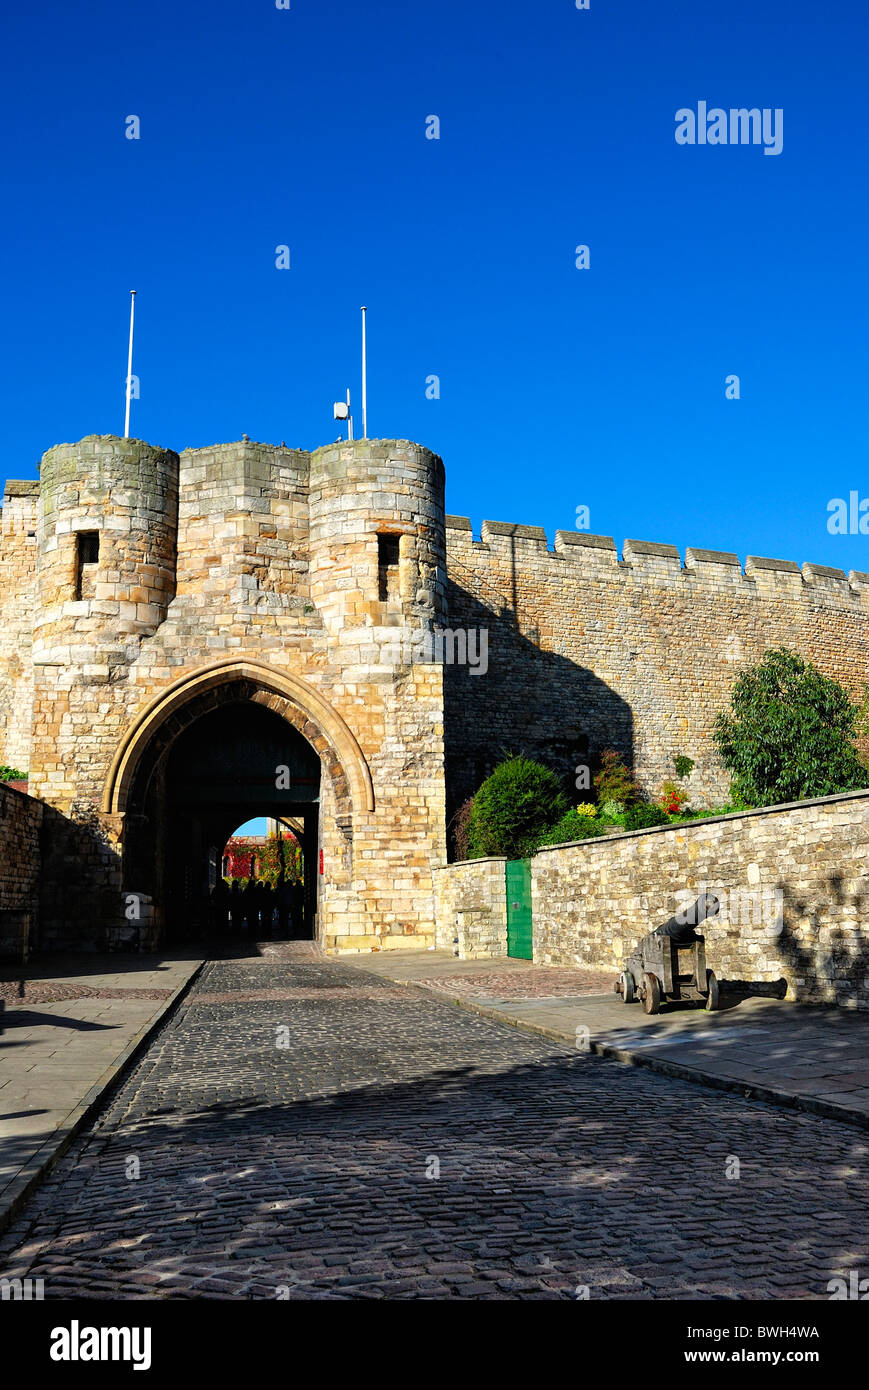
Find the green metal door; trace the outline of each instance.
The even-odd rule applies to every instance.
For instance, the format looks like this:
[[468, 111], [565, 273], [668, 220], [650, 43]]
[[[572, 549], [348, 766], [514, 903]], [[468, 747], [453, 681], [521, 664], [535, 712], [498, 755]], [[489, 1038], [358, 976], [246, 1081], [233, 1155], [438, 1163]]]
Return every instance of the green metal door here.
[[508, 956], [532, 960], [532, 906], [530, 861], [526, 859], [506, 862], [506, 880]]

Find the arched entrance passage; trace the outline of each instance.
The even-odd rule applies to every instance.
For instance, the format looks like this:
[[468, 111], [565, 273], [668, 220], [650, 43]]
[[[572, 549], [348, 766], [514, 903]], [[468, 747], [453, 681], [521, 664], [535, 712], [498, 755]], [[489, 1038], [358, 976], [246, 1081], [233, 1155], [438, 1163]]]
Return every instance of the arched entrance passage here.
[[254, 701], [239, 698], [200, 715], [173, 743], [164, 764], [162, 817], [165, 828], [165, 885], [166, 919], [170, 938], [182, 939], [192, 931], [196, 935], [218, 928], [210, 911], [211, 893], [217, 887], [224, 844], [239, 822], [261, 817], [291, 817], [300, 823], [305, 865], [306, 903], [300, 935], [312, 937], [316, 907], [318, 824], [321, 772], [319, 756], [296, 729], [274, 711]]
[[124, 889], [129, 893], [142, 893], [153, 899], [159, 935], [179, 939], [201, 928], [207, 917], [207, 895], [225, 839], [240, 822], [258, 816], [294, 819], [300, 826], [306, 861], [306, 924], [314, 933], [317, 907], [317, 861], [326, 814], [346, 849], [348, 870], [354, 815], [374, 809], [370, 774], [356, 740], [336, 711], [306, 683], [259, 662], [221, 662], [178, 681], [148, 705], [127, 732], [115, 758], [104, 790], [103, 811], [123, 818], [122, 840]]

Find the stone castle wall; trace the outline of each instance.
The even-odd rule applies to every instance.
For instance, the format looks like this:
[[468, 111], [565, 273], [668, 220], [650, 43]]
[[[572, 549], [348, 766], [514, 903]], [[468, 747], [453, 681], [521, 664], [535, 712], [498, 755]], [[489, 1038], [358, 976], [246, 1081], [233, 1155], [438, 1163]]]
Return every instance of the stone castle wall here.
[[455, 666], [446, 670], [446, 728], [451, 806], [472, 793], [505, 751], [523, 751], [573, 770], [610, 745], [629, 757], [644, 790], [656, 795], [663, 780], [674, 775], [673, 756], [688, 755], [696, 764], [687, 784], [694, 806], [714, 806], [727, 800], [729, 780], [719, 763], [710, 737], [716, 713], [727, 705], [733, 680], [741, 664], [759, 659], [768, 648], [781, 644], [797, 650], [860, 697], [869, 667], [869, 575], [749, 556], [744, 571], [736, 555], [688, 548], [683, 566], [675, 546], [626, 541], [621, 559], [611, 538], [558, 531], [553, 551], [540, 528], [483, 522], [481, 541], [475, 541], [467, 518], [447, 517], [448, 618], [452, 627], [488, 628], [489, 670], [485, 677]]
[[39, 880], [41, 864], [40, 839], [44, 808], [41, 802], [0, 782], [0, 957], [21, 959], [36, 942], [39, 926]]
[[693, 897], [706, 889], [720, 894], [724, 909], [705, 928], [708, 964], [723, 979], [756, 983], [787, 982], [788, 998], [869, 1009], [869, 935], [865, 926], [869, 897], [869, 793], [857, 792], [801, 803], [542, 850], [531, 860], [535, 959], [545, 963], [610, 966], [615, 970], [645, 932], [663, 923], [685, 904], [673, 896], [678, 889]]

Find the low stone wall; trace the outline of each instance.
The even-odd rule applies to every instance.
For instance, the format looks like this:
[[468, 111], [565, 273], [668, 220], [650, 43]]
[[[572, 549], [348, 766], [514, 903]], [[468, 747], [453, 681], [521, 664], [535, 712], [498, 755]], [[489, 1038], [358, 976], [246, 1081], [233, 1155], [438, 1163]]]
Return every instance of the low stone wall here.
[[804, 1002], [824, 1002], [869, 1009], [869, 793], [859, 792], [545, 849], [532, 859], [534, 959], [542, 963], [619, 968], [624, 957], [647, 931], [662, 923], [705, 888], [720, 894], [723, 909], [706, 928], [708, 964], [722, 978], [756, 985], [786, 981], [788, 997]]
[[[639, 831], [543, 849], [531, 859], [535, 963], [612, 969], [614, 974], [642, 936], [689, 904], [703, 891], [715, 891], [722, 903], [717, 917], [705, 927], [708, 963], [721, 979], [804, 1002], [834, 1003], [844, 1007], [869, 1008], [869, 793], [862, 791], [772, 808]], [[503, 858], [452, 863], [435, 873], [439, 945], [468, 958], [506, 954], [506, 899]]]
[[145, 893], [122, 893], [120, 857], [103, 821], [88, 808], [76, 820], [47, 804], [44, 808], [41, 841], [41, 857], [39, 930], [36, 946], [41, 951], [122, 951], [153, 950], [156, 944], [151, 900]]
[[40, 868], [40, 833], [43, 816], [43, 804], [5, 783], [0, 783], [0, 957], [20, 959], [26, 956], [38, 932], [38, 888]]
[[504, 956], [507, 950], [507, 921], [505, 875], [505, 858], [499, 857], [450, 864], [434, 870], [437, 931], [436, 944], [439, 949], [449, 949], [464, 959]]
[[[0, 958], [19, 960], [36, 951], [154, 949], [153, 908], [146, 896], [121, 893], [119, 857], [96, 819], [73, 821], [43, 801], [29, 796], [6, 783], [0, 783]], [[99, 923], [115, 923], [115, 927], [101, 927]]]

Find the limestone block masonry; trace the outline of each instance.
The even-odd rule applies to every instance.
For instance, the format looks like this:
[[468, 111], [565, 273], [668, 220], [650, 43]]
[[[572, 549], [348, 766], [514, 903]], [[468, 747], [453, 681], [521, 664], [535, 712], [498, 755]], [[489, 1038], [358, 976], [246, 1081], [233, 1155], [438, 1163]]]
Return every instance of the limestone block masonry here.
[[535, 959], [550, 964], [592, 964], [617, 968], [645, 931], [666, 921], [687, 899], [675, 900], [677, 890], [692, 896], [707, 889], [718, 894], [723, 909], [704, 929], [710, 966], [720, 977], [758, 985], [785, 981], [790, 999], [869, 1009], [869, 935], [865, 927], [869, 905], [869, 793], [857, 792], [778, 807], [543, 850], [531, 860]]
[[0, 959], [8, 958], [20, 961], [27, 953], [37, 933], [38, 925], [39, 879], [41, 864], [39, 841], [44, 809], [41, 802], [4, 784], [0, 784]]
[[[10, 481], [4, 493], [0, 539], [0, 761], [29, 772], [28, 792], [44, 804], [43, 886], [36, 934], [41, 947], [164, 945], [178, 879], [171, 815], [173, 750], [210, 716], [260, 706], [313, 748], [321, 768], [315, 832], [323, 866], [315, 884], [316, 933], [328, 951], [365, 951], [434, 944], [448, 817], [507, 751], [525, 751], [569, 771], [613, 745], [630, 757], [643, 788], [655, 794], [679, 753], [696, 760], [688, 787], [695, 806], [714, 805], [728, 790], [709, 736], [740, 666], [776, 643], [792, 646], [859, 695], [869, 666], [869, 575], [766, 559], [689, 547], [683, 564], [675, 546], [632, 540], [619, 553], [611, 538], [559, 531], [552, 550], [540, 528], [485, 520], [478, 540], [466, 518], [444, 516], [444, 465], [431, 451], [405, 440], [359, 440], [308, 451], [244, 441], [176, 452], [117, 436], [91, 436], [45, 453], [38, 483]], [[470, 903], [461, 924], [465, 946], [483, 953], [499, 949], [501, 922]], [[422, 639], [444, 629], [455, 641], [426, 648]], [[203, 861], [193, 846], [190, 870], [201, 891]], [[486, 634], [484, 663], [454, 659], [466, 649], [480, 652]]]
[[0, 762], [23, 771], [29, 768], [33, 696], [33, 673], [32, 658], [33, 618], [36, 605], [35, 583], [37, 547], [36, 534], [39, 482], [9, 482], [6, 487], [0, 521]]
[[437, 913], [436, 946], [464, 959], [493, 958], [505, 955], [507, 947], [507, 913], [505, 883], [505, 857], [492, 857], [478, 860], [455, 863], [442, 868], [435, 873], [435, 894]]

